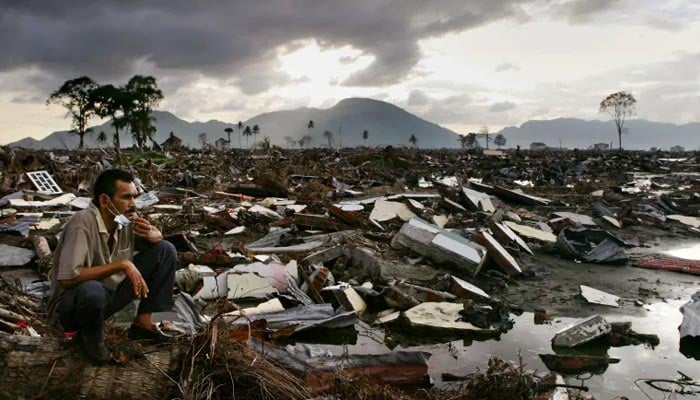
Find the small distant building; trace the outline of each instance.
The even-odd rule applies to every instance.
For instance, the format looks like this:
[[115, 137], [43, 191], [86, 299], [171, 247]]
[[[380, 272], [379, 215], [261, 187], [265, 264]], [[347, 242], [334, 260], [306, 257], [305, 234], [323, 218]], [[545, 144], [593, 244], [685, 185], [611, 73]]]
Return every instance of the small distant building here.
[[168, 139], [162, 143], [161, 144], [161, 148], [165, 151], [178, 150], [182, 148], [182, 140], [176, 136], [175, 136], [173, 132], [170, 132], [170, 135]]
[[672, 152], [685, 152], [685, 148], [683, 146], [677, 145], [670, 148], [671, 153]]
[[596, 151], [607, 151], [610, 149], [610, 145], [607, 143], [598, 143], [594, 144], [594, 149]]
[[230, 141], [226, 139], [222, 138], [215, 140], [215, 148], [220, 150], [224, 150], [229, 149], [230, 145]]
[[530, 150], [533, 151], [540, 151], [545, 150], [549, 147], [544, 143], [538, 142], [534, 142], [530, 144]]

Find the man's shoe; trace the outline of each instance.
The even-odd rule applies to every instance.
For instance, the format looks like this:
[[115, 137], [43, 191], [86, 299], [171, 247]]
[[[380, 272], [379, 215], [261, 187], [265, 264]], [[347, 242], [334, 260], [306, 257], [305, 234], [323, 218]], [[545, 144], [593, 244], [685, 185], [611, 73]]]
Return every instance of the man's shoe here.
[[96, 365], [103, 365], [112, 362], [112, 355], [109, 349], [105, 344], [101, 335], [94, 335], [79, 331], [76, 336], [76, 340], [79, 347], [86, 358]]
[[128, 337], [135, 340], [146, 340], [151, 341], [157, 343], [165, 343], [173, 340], [174, 338], [171, 336], [166, 334], [160, 330], [156, 324], [153, 324], [150, 330], [134, 324], [132, 324], [128, 331]]

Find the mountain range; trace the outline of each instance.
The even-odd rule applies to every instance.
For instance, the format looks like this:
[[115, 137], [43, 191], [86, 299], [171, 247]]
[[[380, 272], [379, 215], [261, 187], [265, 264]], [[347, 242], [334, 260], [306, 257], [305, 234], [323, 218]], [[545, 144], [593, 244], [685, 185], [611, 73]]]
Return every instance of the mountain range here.
[[[234, 129], [231, 139], [231, 147], [238, 147], [239, 143], [244, 147], [268, 137], [273, 145], [287, 146], [286, 137], [299, 141], [305, 134], [312, 137], [311, 146], [327, 146], [328, 141], [323, 132], [332, 131], [333, 146], [351, 147], [366, 144], [361, 135], [364, 130], [368, 131], [367, 146], [408, 145], [410, 136], [415, 134], [419, 148], [453, 148], [459, 146], [458, 133], [423, 119], [392, 104], [378, 100], [359, 98], [344, 99], [329, 109], [302, 108], [264, 113], [244, 121], [244, 125], [260, 127], [260, 134], [254, 138], [239, 137], [237, 123], [212, 120], [205, 122], [189, 122], [181, 119], [169, 112], [154, 111], [156, 134], [155, 139], [159, 144], [166, 140], [171, 131], [189, 147], [200, 147], [199, 134], [206, 133], [208, 144], [227, 137], [225, 130], [228, 126]], [[520, 146], [527, 149], [532, 142], [540, 142], [552, 147], [587, 148], [596, 143], [613, 143], [613, 147], [617, 147], [617, 137], [613, 121], [589, 121], [572, 118], [561, 118], [549, 120], [533, 120], [525, 122], [519, 127], [506, 127], [500, 131], [507, 139], [506, 147]], [[680, 125], [639, 120], [629, 120], [626, 124], [629, 134], [623, 135], [623, 147], [627, 149], [647, 149], [651, 147], [667, 148], [678, 144], [690, 150], [700, 148], [700, 123], [691, 123]], [[50, 149], [77, 148], [78, 136], [65, 131], [56, 131], [41, 139], [25, 138], [8, 145], [34, 149]], [[93, 127], [93, 133], [85, 137], [85, 147], [97, 147], [96, 134], [104, 130], [111, 138], [113, 131], [110, 120]], [[131, 146], [132, 142], [128, 133], [121, 132], [121, 146]], [[307, 128], [309, 121], [314, 121], [314, 129]]]

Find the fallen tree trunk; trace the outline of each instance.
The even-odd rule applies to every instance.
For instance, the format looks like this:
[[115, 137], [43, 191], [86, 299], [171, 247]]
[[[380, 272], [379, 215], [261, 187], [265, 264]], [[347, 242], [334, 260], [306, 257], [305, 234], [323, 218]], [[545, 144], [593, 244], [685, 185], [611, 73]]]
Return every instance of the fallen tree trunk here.
[[120, 365], [94, 366], [78, 354], [77, 347], [64, 340], [51, 337], [32, 337], [0, 333], [0, 398], [58, 398], [123, 399], [158, 399], [167, 398], [172, 391], [174, 383], [167, 377], [178, 365], [178, 353], [175, 346], [163, 347]]

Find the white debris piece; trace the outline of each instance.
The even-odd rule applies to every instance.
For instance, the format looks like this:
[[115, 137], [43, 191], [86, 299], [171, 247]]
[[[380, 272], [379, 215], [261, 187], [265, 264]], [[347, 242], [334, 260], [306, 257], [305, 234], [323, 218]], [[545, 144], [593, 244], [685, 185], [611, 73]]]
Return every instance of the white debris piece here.
[[4, 244], [0, 244], [0, 253], [3, 257], [0, 257], [0, 266], [5, 266], [9, 267], [18, 266], [22, 266], [27, 264], [35, 257], [36, 253], [32, 250], [19, 247], [12, 246]]
[[438, 332], [456, 334], [461, 334], [477, 332], [496, 332], [492, 329], [485, 329], [477, 327], [470, 323], [462, 321], [460, 313], [463, 309], [463, 305], [459, 303], [445, 302], [425, 302], [414, 307], [404, 312], [404, 316], [408, 321], [411, 328], [418, 329], [425, 328], [434, 330]]
[[235, 235], [243, 233], [246, 231], [246, 227], [244, 226], [237, 226], [239, 227], [235, 227], [228, 231], [223, 234], [225, 235]]
[[407, 221], [416, 216], [406, 205], [402, 203], [383, 200], [377, 200], [371, 213], [370, 214], [369, 218], [374, 221], [383, 222], [391, 220], [397, 217], [403, 221]]
[[525, 225], [521, 225], [510, 221], [505, 221], [505, 225], [506, 225], [514, 231], [520, 235], [528, 238], [551, 243], [556, 243], [557, 238], [554, 234], [530, 227]]
[[695, 337], [700, 337], [700, 291], [698, 291], [691, 297], [691, 301], [681, 306], [680, 310], [683, 315], [683, 320], [679, 328], [680, 332], [680, 337], [684, 337], [688, 336]]
[[680, 215], [667, 215], [666, 218], [672, 220], [677, 221], [685, 225], [691, 226], [696, 228], [700, 228], [700, 218], [696, 217]]
[[620, 297], [613, 295], [585, 285], [580, 285], [580, 291], [581, 295], [585, 298], [588, 303], [595, 304], [604, 305], [614, 307], [619, 307], [619, 303]]
[[73, 193], [68, 193], [46, 201], [27, 201], [23, 199], [10, 199], [9, 202], [10, 206], [15, 207], [40, 208], [47, 207], [51, 207], [65, 205], [69, 205], [76, 197]]
[[239, 310], [237, 310], [224, 314], [225, 317], [233, 317], [241, 315], [252, 315], [266, 313], [271, 313], [284, 311], [285, 309], [282, 304], [278, 298], [274, 298], [259, 304], [255, 307], [246, 308]]
[[578, 322], [556, 333], [552, 341], [553, 347], [575, 347], [592, 341], [611, 332], [611, 326], [601, 315], [596, 315], [587, 319]]
[[137, 209], [142, 209], [154, 205], [159, 202], [158, 198], [155, 191], [145, 192], [141, 194], [134, 199]]
[[227, 280], [228, 292], [227, 299], [237, 299], [249, 297], [266, 297], [278, 293], [276, 289], [264, 278], [257, 275], [257, 274], [250, 272], [252, 273], [227, 273]]
[[590, 216], [585, 215], [576, 213], [568, 212], [554, 212], [553, 214], [557, 216], [562, 218], [566, 218], [573, 222], [586, 226], [595, 226], [597, 225]]
[[335, 204], [334, 206], [342, 210], [342, 211], [351, 212], [356, 212], [364, 210], [364, 206], [361, 204]]
[[274, 211], [266, 207], [261, 206], [256, 204], [247, 210], [250, 212], [260, 214], [268, 217], [278, 219], [282, 219], [283, 217], [281, 215]]
[[74, 199], [70, 202], [70, 206], [80, 209], [87, 209], [92, 200], [91, 198], [87, 197], [78, 197]]

